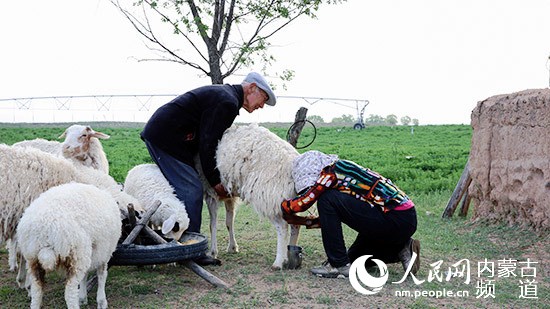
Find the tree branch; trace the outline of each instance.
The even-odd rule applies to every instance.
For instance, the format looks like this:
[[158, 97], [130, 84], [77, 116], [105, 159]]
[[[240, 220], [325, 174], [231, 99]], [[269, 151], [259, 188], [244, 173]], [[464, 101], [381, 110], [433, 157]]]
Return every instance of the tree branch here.
[[200, 56], [202, 58], [208, 63], [208, 58], [204, 55], [203, 54], [193, 41], [189, 38], [190, 37], [180, 30], [178, 24], [172, 21], [172, 19], [165, 14], [161, 12], [154, 6], [152, 4], [149, 0], [144, 0], [144, 2], [148, 4], [153, 10], [165, 20], [169, 23], [177, 30], [177, 34], [181, 34], [189, 43], [193, 48]]
[[[304, 15], [315, 17], [315, 13], [323, 3], [332, 4], [344, 2], [345, 0], [228, 0], [137, 0], [133, 5], [143, 8], [143, 18], [141, 12], [136, 13], [130, 8], [126, 9], [122, 8], [120, 3], [133, 3], [119, 0], [110, 0], [124, 15], [141, 36], [145, 38], [147, 46], [156, 46], [159, 50], [152, 50], [159, 55], [159, 60], [154, 57], [145, 59], [141, 61], [168, 61], [190, 66], [211, 77], [213, 83], [223, 82], [224, 78], [231, 75], [242, 66], [248, 66], [260, 59], [264, 66], [270, 65], [274, 59], [268, 52], [271, 45], [268, 40], [298, 18]], [[185, 49], [171, 49], [172, 44], [166, 39], [161, 39], [159, 30], [170, 29], [174, 34], [183, 36], [183, 42], [191, 45]], [[164, 24], [159, 26], [153, 21], [148, 18], [156, 15]], [[241, 23], [248, 24], [244, 33], [237, 32]], [[203, 21], [209, 21], [212, 17], [211, 30]], [[198, 46], [201, 39], [207, 46]], [[190, 61], [186, 58], [197, 59], [197, 62]], [[200, 65], [204, 60], [209, 66]], [[159, 27], [153, 31], [154, 25]], [[222, 73], [222, 67], [226, 72]], [[180, 43], [179, 39], [176, 44]]]
[[208, 46], [210, 39], [207, 34], [205, 30], [205, 27], [198, 12], [198, 10], [193, 0], [188, 0], [187, 2], [193, 16], [193, 21], [197, 27], [199, 32], [199, 33], [203, 40], [207, 45]]

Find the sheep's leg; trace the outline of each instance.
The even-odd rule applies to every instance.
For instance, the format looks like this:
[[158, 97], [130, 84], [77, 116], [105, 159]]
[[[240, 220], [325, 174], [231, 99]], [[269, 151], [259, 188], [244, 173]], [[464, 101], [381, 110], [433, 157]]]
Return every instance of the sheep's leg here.
[[9, 263], [10, 271], [15, 271], [17, 268], [16, 282], [19, 288], [29, 288], [30, 284], [30, 279], [26, 267], [26, 262], [23, 256], [18, 252], [17, 243], [14, 239], [8, 239], [7, 242], [6, 247], [8, 250], [8, 259]]
[[297, 245], [298, 239], [299, 239], [300, 225], [290, 225], [290, 236], [289, 245]]
[[277, 232], [277, 251], [276, 258], [271, 268], [274, 270], [279, 270], [283, 268], [283, 264], [287, 262], [288, 258], [287, 259], [288, 231], [288, 225], [285, 220], [281, 217], [277, 217], [271, 219], [272, 224], [274, 225]]
[[65, 288], [65, 296], [64, 294], [66, 304], [68, 309], [79, 308], [79, 283], [84, 282], [81, 290], [86, 290], [86, 285], [84, 277], [86, 272], [80, 269], [72, 273], [68, 273], [67, 276]]
[[30, 289], [31, 281], [30, 272], [28, 268], [26, 271], [25, 288], [27, 291], [30, 297]]
[[237, 244], [234, 231], [235, 208], [235, 200], [236, 199], [232, 198], [224, 201], [226, 212], [226, 224], [229, 234], [229, 243], [227, 248], [227, 252], [234, 253], [238, 252], [239, 250], [238, 244]]
[[6, 242], [6, 248], [8, 251], [8, 259], [9, 267], [10, 271], [15, 271], [16, 268], [18, 268], [18, 260], [19, 256], [16, 254], [17, 250], [15, 241], [9, 238]]
[[86, 305], [87, 303], [87, 274], [85, 274], [83, 278], [80, 282], [78, 292], [79, 303], [82, 305]]
[[210, 255], [214, 258], [216, 258], [218, 253], [217, 234], [217, 215], [219, 203], [215, 198], [205, 193], [205, 200], [208, 207], [209, 212], [210, 216], [210, 226], [211, 244]]
[[105, 291], [106, 282], [108, 274], [108, 270], [107, 263], [104, 263], [97, 268], [97, 273], [98, 283], [96, 300], [97, 302], [97, 308], [99, 309], [103, 309], [108, 307]]
[[26, 288], [29, 286], [28, 275], [26, 266], [26, 262], [24, 258], [20, 253], [16, 253], [16, 259], [18, 262], [18, 270], [16, 278], [17, 285], [21, 288]]
[[39, 265], [38, 261], [32, 261], [30, 264], [31, 269], [30, 273], [31, 287], [31, 302], [30, 309], [37, 309], [41, 308], [42, 301], [43, 295], [43, 288], [45, 281], [45, 272], [43, 268]]

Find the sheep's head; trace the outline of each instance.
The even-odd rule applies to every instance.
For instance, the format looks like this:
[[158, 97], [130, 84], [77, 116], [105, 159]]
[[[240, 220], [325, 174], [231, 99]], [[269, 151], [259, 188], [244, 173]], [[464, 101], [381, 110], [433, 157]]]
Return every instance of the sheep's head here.
[[77, 125], [73, 125], [68, 127], [63, 134], [58, 137], [61, 138], [65, 138], [65, 140], [62, 144], [62, 150], [63, 156], [67, 158], [76, 157], [83, 157], [84, 161], [86, 159], [86, 155], [89, 150], [92, 138], [108, 139], [110, 136], [101, 132], [94, 131], [90, 126]]
[[162, 226], [162, 230], [161, 230], [164, 237], [171, 239], [180, 240], [181, 236], [185, 230], [180, 225], [175, 214], [172, 214], [168, 219], [163, 222]]
[[168, 218], [163, 221], [161, 231], [164, 237], [171, 239], [179, 240], [184, 232], [186, 231], [189, 226], [189, 219], [185, 207], [182, 203], [171, 198], [158, 198], [161, 202], [161, 207], [165, 207], [172, 210], [177, 212], [171, 214]]

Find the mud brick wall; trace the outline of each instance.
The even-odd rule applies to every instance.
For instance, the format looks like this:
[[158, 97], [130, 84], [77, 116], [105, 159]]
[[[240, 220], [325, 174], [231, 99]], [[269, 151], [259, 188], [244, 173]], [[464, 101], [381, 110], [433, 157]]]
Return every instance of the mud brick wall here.
[[488, 219], [494, 221], [501, 221], [516, 225], [529, 225], [538, 230], [550, 230], [550, 89], [533, 89], [510, 94], [494, 96], [478, 103], [471, 115], [471, 122], [473, 129], [472, 145], [470, 156], [470, 171], [472, 182], [469, 189], [474, 205], [474, 219]]

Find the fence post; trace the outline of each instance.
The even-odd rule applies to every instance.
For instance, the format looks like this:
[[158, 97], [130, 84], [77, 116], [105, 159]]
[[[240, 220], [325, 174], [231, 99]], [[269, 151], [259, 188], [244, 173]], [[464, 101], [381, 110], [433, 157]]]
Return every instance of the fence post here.
[[[469, 169], [469, 161], [468, 161], [456, 186], [443, 213], [442, 218], [451, 218], [457, 206], [464, 195], [468, 190], [468, 188], [472, 180], [470, 176]], [[467, 211], [467, 207], [462, 206], [462, 214], [460, 214], [465, 216], [464, 211]]]
[[308, 109], [304, 107], [301, 107], [297, 112], [295, 118], [295, 122], [291, 128], [289, 135], [289, 143], [295, 148], [296, 148], [298, 139], [305, 124], [306, 117]]

